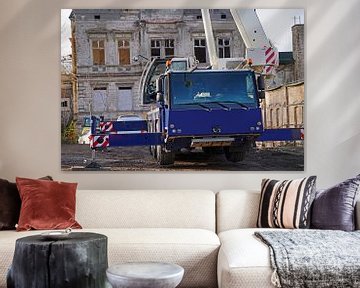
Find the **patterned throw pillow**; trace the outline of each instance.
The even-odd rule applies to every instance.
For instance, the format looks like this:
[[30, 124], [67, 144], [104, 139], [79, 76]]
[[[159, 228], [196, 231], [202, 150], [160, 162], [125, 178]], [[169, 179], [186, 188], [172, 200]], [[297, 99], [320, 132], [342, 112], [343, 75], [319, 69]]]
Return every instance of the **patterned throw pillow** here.
[[257, 223], [257, 227], [270, 228], [286, 228], [290, 229], [297, 228], [308, 228], [310, 224], [310, 207], [314, 198], [315, 192], [316, 176], [311, 176], [302, 179], [286, 180], [282, 181], [267, 179], [263, 179], [261, 187], [261, 195]]

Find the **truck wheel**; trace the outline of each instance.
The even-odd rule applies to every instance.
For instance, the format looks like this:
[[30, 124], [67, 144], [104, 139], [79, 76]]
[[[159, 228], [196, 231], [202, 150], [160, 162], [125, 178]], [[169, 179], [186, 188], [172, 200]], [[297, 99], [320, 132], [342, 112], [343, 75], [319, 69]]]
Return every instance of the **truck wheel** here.
[[246, 152], [246, 149], [242, 148], [233, 149], [230, 147], [224, 147], [225, 155], [226, 159], [231, 162], [239, 162], [244, 160]]
[[157, 158], [157, 162], [161, 165], [170, 165], [174, 164], [175, 160], [175, 153], [173, 152], [166, 152], [162, 146], [158, 145], [156, 150]]

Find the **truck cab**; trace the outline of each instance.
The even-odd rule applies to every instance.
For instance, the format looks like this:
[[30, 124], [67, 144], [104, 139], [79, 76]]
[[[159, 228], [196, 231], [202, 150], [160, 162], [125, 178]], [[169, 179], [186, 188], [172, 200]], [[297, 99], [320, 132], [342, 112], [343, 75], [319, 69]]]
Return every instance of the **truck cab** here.
[[190, 71], [178, 71], [170, 70], [159, 77], [156, 88], [157, 98], [157, 108], [148, 113], [149, 132], [161, 132], [164, 145], [152, 146], [151, 151], [161, 164], [173, 164], [175, 153], [184, 148], [190, 149], [201, 147], [206, 153], [222, 150], [229, 161], [236, 162], [243, 160], [245, 154], [253, 141], [263, 130], [262, 117], [259, 100], [262, 96], [262, 86], [259, 92], [259, 85], [261, 81], [257, 81], [257, 75], [251, 70], [197, 70]]

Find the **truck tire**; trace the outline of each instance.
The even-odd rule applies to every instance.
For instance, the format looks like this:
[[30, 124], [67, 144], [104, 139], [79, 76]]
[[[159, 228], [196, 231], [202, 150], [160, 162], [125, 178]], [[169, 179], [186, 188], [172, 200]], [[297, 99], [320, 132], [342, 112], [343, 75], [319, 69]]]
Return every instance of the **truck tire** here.
[[244, 146], [236, 147], [224, 147], [225, 156], [228, 161], [233, 162], [239, 162], [244, 160], [246, 153], [248, 150], [248, 145], [242, 145]]
[[156, 152], [157, 156], [157, 162], [161, 165], [163, 166], [170, 165], [174, 164], [175, 160], [175, 153], [173, 152], [166, 152], [162, 146], [158, 145], [157, 148]]

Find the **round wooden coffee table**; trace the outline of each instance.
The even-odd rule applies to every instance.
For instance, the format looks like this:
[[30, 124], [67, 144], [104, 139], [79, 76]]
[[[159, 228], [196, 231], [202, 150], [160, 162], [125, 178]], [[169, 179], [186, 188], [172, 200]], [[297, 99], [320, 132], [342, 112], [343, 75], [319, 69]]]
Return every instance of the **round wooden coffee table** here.
[[175, 264], [156, 262], [136, 262], [132, 263], [119, 264], [109, 267], [106, 272], [108, 280], [114, 288], [174, 288], [178, 286], [183, 278], [184, 270], [181, 266]]

